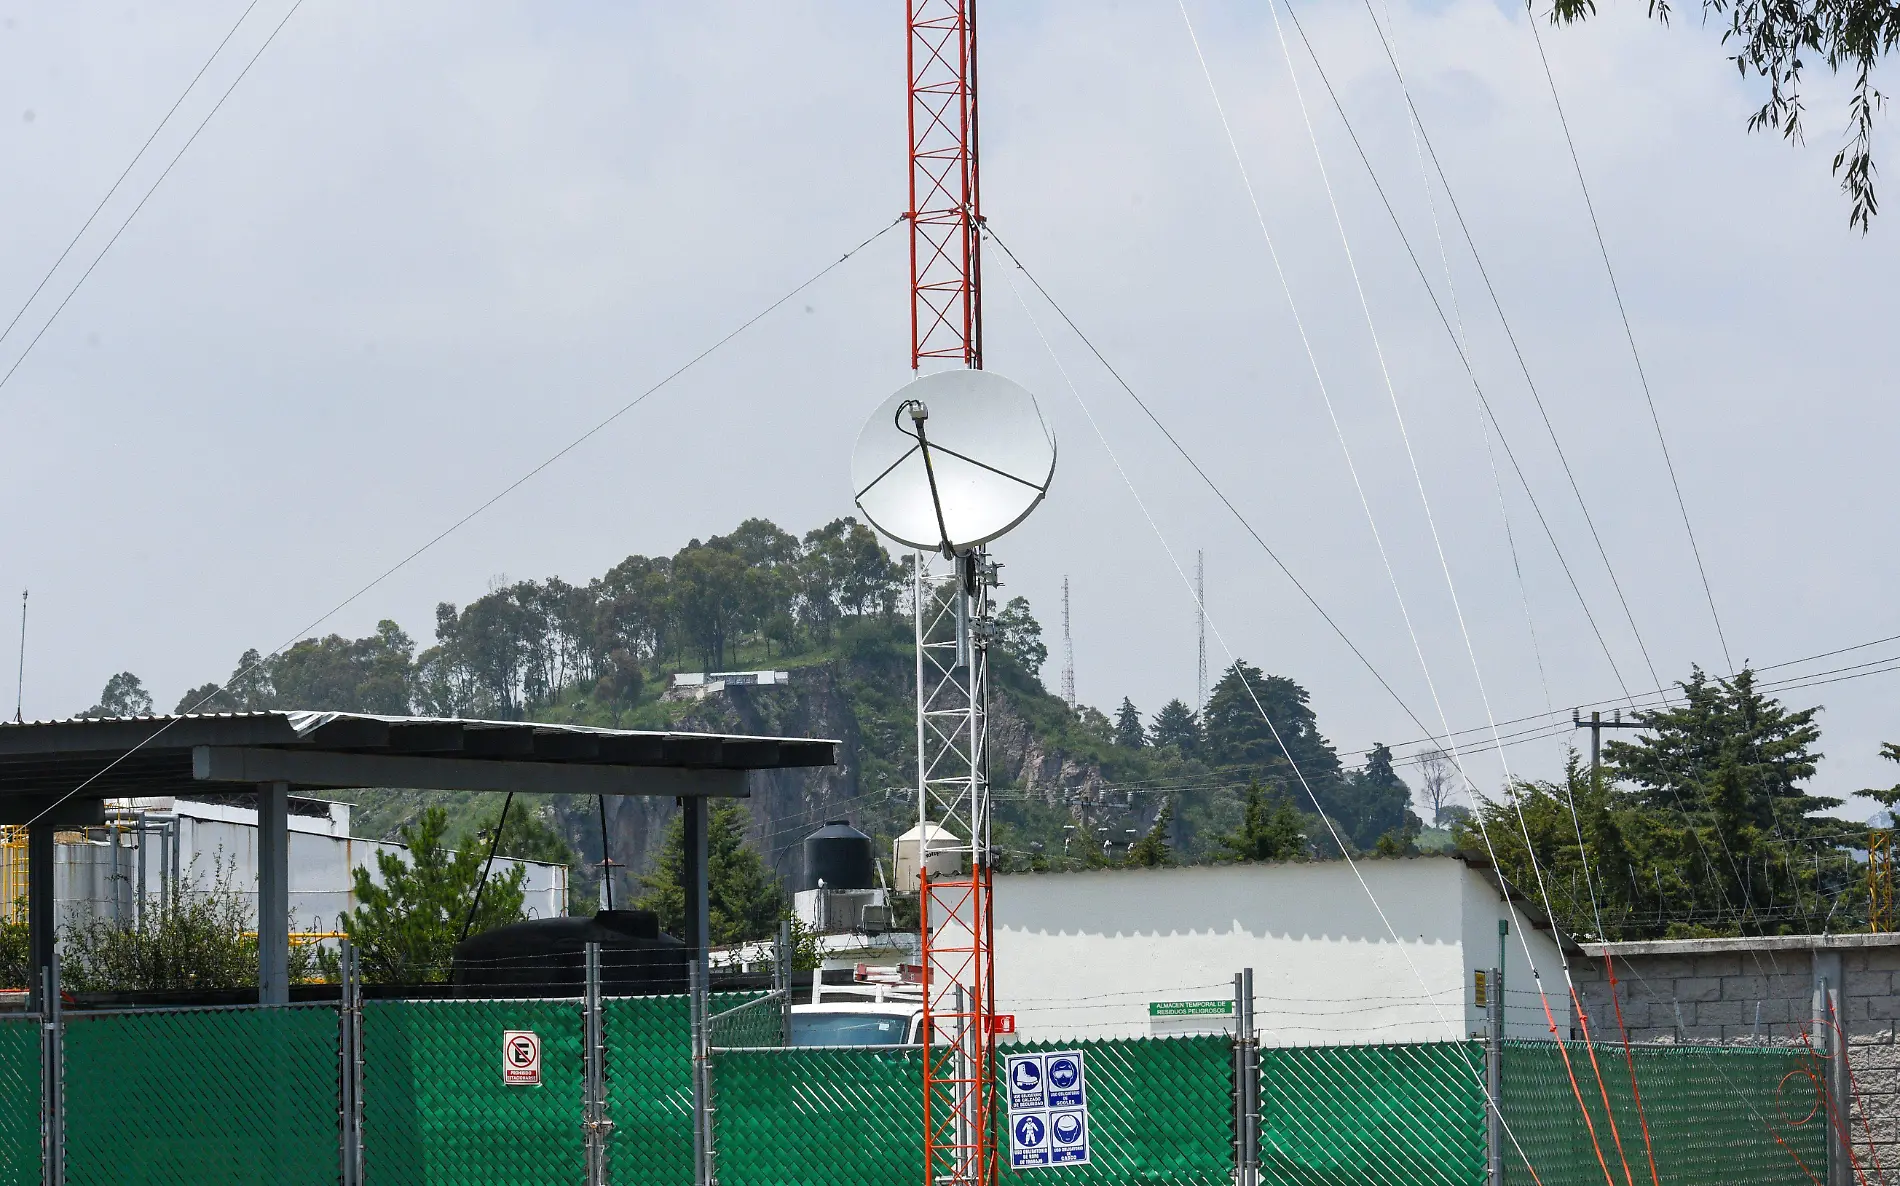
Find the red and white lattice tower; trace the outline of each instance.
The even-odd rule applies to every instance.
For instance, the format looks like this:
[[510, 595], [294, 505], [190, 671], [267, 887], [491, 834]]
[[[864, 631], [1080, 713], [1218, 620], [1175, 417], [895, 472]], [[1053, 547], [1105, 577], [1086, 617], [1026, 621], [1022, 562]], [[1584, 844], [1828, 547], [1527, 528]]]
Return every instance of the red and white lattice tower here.
[[[923, 993], [925, 1186], [990, 1186], [997, 1172], [993, 1123], [994, 1006], [986, 718], [993, 565], [978, 547], [950, 556], [916, 555], [913, 589], [916, 630], [917, 733]], [[911, 361], [915, 371], [931, 359], [974, 368], [982, 367], [975, 0], [907, 0], [907, 32], [912, 324]]]
[[969, 367], [982, 367], [979, 228], [981, 219], [978, 181], [975, 0], [907, 0], [907, 30], [909, 157], [909, 220], [911, 224], [912, 366], [915, 371], [928, 359], [948, 359]]

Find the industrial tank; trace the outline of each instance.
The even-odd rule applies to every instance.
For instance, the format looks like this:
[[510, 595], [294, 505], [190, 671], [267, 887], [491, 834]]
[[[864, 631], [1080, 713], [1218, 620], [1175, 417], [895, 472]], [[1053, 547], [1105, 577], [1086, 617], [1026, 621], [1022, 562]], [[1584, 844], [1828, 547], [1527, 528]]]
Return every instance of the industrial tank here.
[[854, 828], [846, 820], [833, 820], [805, 840], [805, 876], [803, 888], [810, 891], [823, 885], [826, 890], [867, 890], [875, 887], [876, 875], [873, 842], [870, 837]]
[[585, 947], [589, 942], [601, 944], [601, 990], [608, 995], [647, 995], [685, 992], [687, 982], [688, 949], [679, 940], [661, 933], [656, 914], [642, 910], [600, 911], [593, 916], [535, 919], [498, 927], [457, 943], [453, 950], [451, 977], [461, 996], [486, 997], [580, 995], [585, 982]]

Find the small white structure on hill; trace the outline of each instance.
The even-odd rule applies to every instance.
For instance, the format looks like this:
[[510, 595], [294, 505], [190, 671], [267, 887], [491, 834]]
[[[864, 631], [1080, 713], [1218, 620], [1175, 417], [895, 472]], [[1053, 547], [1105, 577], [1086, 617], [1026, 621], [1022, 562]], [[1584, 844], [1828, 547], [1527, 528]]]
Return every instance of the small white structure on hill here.
[[754, 671], [729, 672], [678, 673], [672, 676], [666, 698], [699, 700], [734, 687], [786, 686], [791, 682], [789, 672], [777, 670], [758, 670]]
[[1557, 939], [1522, 899], [1507, 906], [1492, 875], [1458, 857], [1391, 859], [1301, 862], [998, 875], [994, 881], [997, 1011], [1016, 1016], [1016, 1040], [1143, 1037], [1225, 1032], [1232, 1025], [1233, 975], [1245, 967], [1254, 969], [1256, 1025], [1264, 1045], [1460, 1040], [1486, 1028], [1485, 1014], [1475, 1000], [1476, 974], [1499, 965], [1501, 923], [1510, 923], [1503, 941], [1507, 1037], [1547, 1039], [1552, 1036], [1526, 955], [1527, 943], [1561, 1034], [1568, 1038], [1571, 1020]]

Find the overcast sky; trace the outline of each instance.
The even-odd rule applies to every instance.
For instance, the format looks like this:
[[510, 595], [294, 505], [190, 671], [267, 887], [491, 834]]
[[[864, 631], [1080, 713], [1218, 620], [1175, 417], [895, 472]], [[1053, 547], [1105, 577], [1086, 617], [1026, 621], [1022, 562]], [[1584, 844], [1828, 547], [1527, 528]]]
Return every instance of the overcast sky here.
[[[306, 0], [0, 392], [0, 590], [33, 590], [24, 712], [46, 718], [85, 709], [113, 671], [138, 672], [164, 708], [251, 648], [278, 644], [904, 209], [903, 19], [892, 3], [490, 4]], [[1419, 151], [1365, 4], [1333, 0], [1297, 10], [1472, 364], [1605, 643], [1601, 645], [1499, 443], [1496, 486], [1470, 379], [1297, 39], [1297, 93], [1266, 6], [1199, 0], [1187, 6], [1288, 281], [1283, 291], [1179, 8], [1171, 1], [988, 4], [982, 25], [984, 203], [991, 222], [1429, 728], [1463, 728], [1591, 703], [1725, 665], [1524, 11], [1485, 0], [1379, 1], [1419, 109], [1628, 602], [1632, 631], [1441, 188], [1425, 189]], [[1900, 633], [1891, 351], [1896, 213], [1860, 237], [1827, 171], [1845, 117], [1838, 85], [1815, 85], [1806, 148], [1743, 130], [1760, 96], [1686, 7], [1668, 30], [1622, 2], [1586, 28], [1543, 33], [1736, 663], [1775, 664]], [[500, 576], [586, 580], [631, 552], [663, 553], [761, 514], [798, 533], [851, 510], [846, 457], [865, 414], [908, 377], [905, 252], [898, 229], [320, 625], [354, 637], [389, 616], [427, 644], [437, 601], [467, 602]], [[994, 253], [988, 262], [988, 364], [1037, 390], [1063, 450], [1050, 499], [995, 551], [1049, 630], [1058, 682], [1061, 579], [1071, 580], [1078, 692], [1103, 708], [1195, 698], [1194, 603], [1170, 560], [1206, 552], [1212, 669], [1236, 654], [1310, 688], [1322, 729], [1346, 754], [1423, 735], [1048, 308], [1017, 300]], [[0, 3], [0, 326], [24, 300], [245, 5]], [[0, 350], [10, 368], [291, 3], [263, 0]], [[1899, 672], [1792, 690], [1791, 704], [1825, 704], [1821, 792], [1900, 779], [1875, 753], [1900, 735]], [[1547, 777], [1561, 766], [1558, 739], [1505, 749], [1512, 774]], [[1369, 331], [1300, 106], [1303, 96], [1372, 317]], [[1416, 652], [1341, 446], [1342, 435], [1418, 639]], [[1893, 643], [1769, 673], [1822, 671], [1900, 654]], [[1472, 774], [1494, 786], [1503, 767], [1471, 733]], [[1287, 299], [1291, 291], [1338, 422], [1337, 435]], [[1394, 395], [1432, 514], [1415, 485]]]

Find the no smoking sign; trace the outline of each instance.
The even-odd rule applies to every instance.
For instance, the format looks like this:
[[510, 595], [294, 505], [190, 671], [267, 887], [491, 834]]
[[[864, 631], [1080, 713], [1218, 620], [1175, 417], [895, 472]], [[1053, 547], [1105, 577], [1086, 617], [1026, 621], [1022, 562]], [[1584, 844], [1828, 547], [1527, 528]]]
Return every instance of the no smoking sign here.
[[534, 1031], [510, 1031], [503, 1032], [502, 1049], [503, 1084], [518, 1086], [541, 1086], [541, 1041]]

